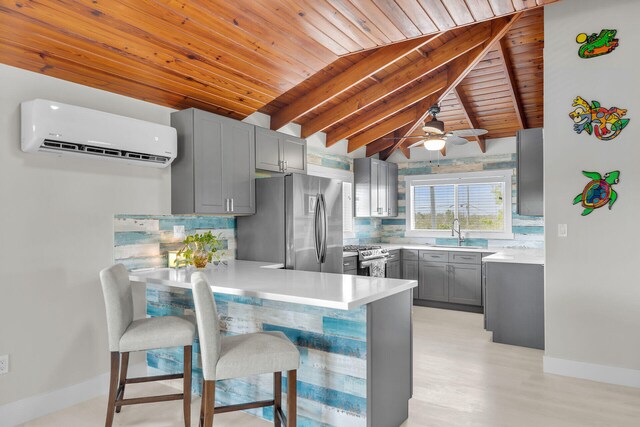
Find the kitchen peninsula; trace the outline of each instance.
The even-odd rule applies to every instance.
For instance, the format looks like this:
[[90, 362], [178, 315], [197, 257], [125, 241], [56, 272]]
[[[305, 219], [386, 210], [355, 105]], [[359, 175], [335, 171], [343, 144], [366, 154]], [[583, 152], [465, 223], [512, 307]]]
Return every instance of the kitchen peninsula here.
[[[230, 260], [228, 264], [206, 269], [218, 307], [221, 329], [229, 335], [262, 331], [283, 331], [301, 352], [301, 366], [298, 372], [298, 420], [304, 425], [344, 425], [368, 427], [399, 425], [408, 417], [408, 401], [412, 394], [412, 355], [411, 290], [418, 285], [414, 280], [388, 279], [282, 269], [281, 265], [248, 261]], [[190, 286], [191, 271], [162, 268], [131, 272], [131, 281], [146, 283], [147, 315], [180, 315], [193, 308]], [[272, 391], [271, 375], [253, 378], [218, 382], [216, 397], [223, 405], [270, 398]], [[148, 367], [164, 373], [179, 372], [182, 368], [181, 353], [177, 350], [158, 350], [147, 353]], [[194, 377], [195, 392], [200, 394], [201, 372], [197, 354], [200, 348], [195, 344]], [[265, 419], [273, 419], [272, 408], [261, 408], [250, 412]]]

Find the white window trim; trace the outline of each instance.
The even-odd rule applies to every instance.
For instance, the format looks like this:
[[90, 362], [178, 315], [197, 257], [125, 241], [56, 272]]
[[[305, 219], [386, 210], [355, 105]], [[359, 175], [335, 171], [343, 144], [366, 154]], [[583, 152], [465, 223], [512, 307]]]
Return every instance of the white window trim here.
[[[307, 164], [307, 174], [310, 175], [334, 179], [338, 179], [344, 182], [350, 182], [352, 185], [352, 200], [354, 200], [354, 196], [353, 192], [354, 188], [354, 174], [350, 171], [311, 164]], [[343, 238], [356, 238], [354, 219], [352, 215], [351, 222], [351, 228], [352, 232], [343, 232]]]
[[410, 228], [414, 221], [412, 205], [413, 204], [411, 187], [416, 184], [431, 185], [438, 184], [442, 185], [453, 184], [460, 184], [469, 181], [476, 183], [502, 181], [505, 185], [504, 199], [505, 207], [505, 226], [503, 231], [462, 231], [464, 238], [510, 239], [514, 239], [514, 234], [512, 230], [512, 184], [513, 170], [494, 170], [490, 171], [443, 174], [419, 175], [411, 175], [405, 176], [406, 201], [406, 228], [405, 235], [411, 237], [445, 237], [452, 238], [451, 231], [419, 230], [414, 230]]

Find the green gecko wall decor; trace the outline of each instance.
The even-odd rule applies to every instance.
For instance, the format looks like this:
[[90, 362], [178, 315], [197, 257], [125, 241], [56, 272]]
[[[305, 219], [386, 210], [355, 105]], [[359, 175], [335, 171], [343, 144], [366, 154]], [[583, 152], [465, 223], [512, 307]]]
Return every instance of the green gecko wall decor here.
[[611, 53], [619, 44], [619, 40], [615, 37], [618, 30], [604, 29], [598, 34], [594, 33], [590, 35], [583, 33], [579, 34], [576, 38], [576, 42], [582, 45], [579, 49], [578, 54], [580, 58], [586, 59], [593, 58]]
[[618, 193], [611, 187], [619, 183], [620, 171], [612, 171], [605, 174], [603, 179], [600, 173], [594, 172], [582, 171], [582, 174], [591, 180], [584, 188], [583, 192], [575, 197], [573, 201], [574, 206], [580, 202], [583, 208], [582, 216], [588, 215], [596, 209], [608, 204], [610, 210], [618, 198]]

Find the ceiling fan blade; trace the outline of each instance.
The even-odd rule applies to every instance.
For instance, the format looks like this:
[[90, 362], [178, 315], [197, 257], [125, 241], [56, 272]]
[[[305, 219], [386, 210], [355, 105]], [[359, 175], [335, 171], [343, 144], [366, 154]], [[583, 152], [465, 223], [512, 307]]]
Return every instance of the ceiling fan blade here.
[[417, 139], [415, 138], [423, 139], [426, 137], [424, 136], [406, 136], [408, 137], [400, 138], [393, 138], [389, 137], [385, 138], [379, 138], [382, 140], [393, 140], [410, 139]]
[[408, 149], [413, 148], [424, 144], [424, 139], [416, 142], [415, 142], [407, 147]]
[[467, 139], [460, 137], [456, 135], [451, 135], [445, 137], [446, 142], [455, 145], [463, 145], [468, 143], [469, 142]]
[[450, 131], [451, 134], [456, 136], [465, 137], [479, 136], [484, 135], [488, 133], [488, 131], [484, 129], [462, 129], [460, 130], [454, 130]]

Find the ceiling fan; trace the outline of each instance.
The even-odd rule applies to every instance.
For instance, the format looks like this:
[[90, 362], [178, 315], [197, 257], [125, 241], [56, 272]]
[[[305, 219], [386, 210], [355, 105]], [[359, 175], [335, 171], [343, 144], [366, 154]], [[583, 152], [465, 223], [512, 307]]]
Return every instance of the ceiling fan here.
[[[484, 129], [468, 129], [456, 130], [445, 132], [444, 126], [444, 122], [437, 119], [437, 115], [441, 110], [439, 105], [433, 105], [428, 112], [431, 117], [430, 121], [426, 122], [422, 128], [424, 135], [416, 136], [409, 136], [403, 139], [420, 139], [407, 148], [412, 148], [423, 144], [428, 151], [438, 151], [445, 147], [446, 142], [456, 145], [463, 145], [469, 142], [468, 137], [480, 136], [489, 132]], [[384, 138], [396, 140], [403, 138]]]

